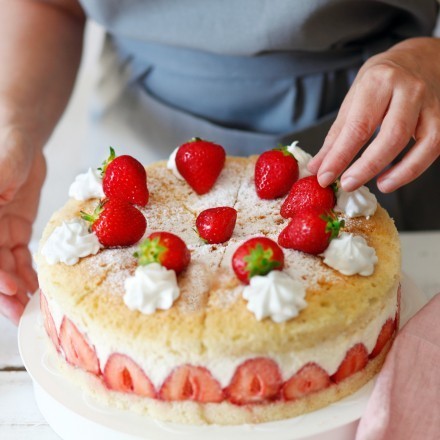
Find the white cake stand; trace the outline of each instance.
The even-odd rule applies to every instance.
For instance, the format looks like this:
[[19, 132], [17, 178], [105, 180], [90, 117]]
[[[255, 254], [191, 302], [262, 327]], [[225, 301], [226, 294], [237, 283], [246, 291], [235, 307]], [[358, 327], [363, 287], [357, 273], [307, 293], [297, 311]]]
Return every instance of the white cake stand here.
[[[137, 440], [141, 439], [180, 440], [234, 440], [252, 436], [253, 440], [353, 440], [359, 420], [365, 408], [374, 384], [374, 379], [354, 394], [320, 410], [301, 416], [281, 421], [252, 425], [228, 426], [192, 426], [161, 422], [151, 418], [102, 406], [67, 380], [58, 370], [54, 351], [49, 351], [39, 310], [39, 299], [36, 293], [29, 303], [20, 322], [18, 340], [21, 357], [26, 368], [33, 380], [35, 396], [39, 409], [55, 432], [64, 440]], [[402, 281], [402, 297], [401, 324], [405, 322], [426, 303], [426, 299], [411, 280], [404, 275]]]

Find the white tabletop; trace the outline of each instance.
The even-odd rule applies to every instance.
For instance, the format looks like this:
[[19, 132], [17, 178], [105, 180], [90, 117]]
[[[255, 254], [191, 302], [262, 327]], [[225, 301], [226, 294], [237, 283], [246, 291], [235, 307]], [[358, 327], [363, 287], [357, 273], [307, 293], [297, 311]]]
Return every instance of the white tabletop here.
[[[13, 440], [17, 439], [24, 440], [50, 440], [59, 438], [51, 429], [40, 414], [33, 397], [32, 382], [24, 368], [17, 350], [17, 329], [5, 319], [0, 316], [0, 439]], [[440, 291], [440, 275], [438, 271], [440, 264], [440, 232], [424, 232], [422, 233], [402, 233], [401, 237], [403, 252], [403, 269], [415, 282], [420, 289], [430, 298]]]

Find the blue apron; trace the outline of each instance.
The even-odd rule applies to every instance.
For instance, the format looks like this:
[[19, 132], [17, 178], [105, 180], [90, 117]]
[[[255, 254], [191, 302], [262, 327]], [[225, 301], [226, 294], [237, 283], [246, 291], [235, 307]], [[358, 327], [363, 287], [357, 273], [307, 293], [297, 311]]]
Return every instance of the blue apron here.
[[[297, 138], [301, 146], [313, 154], [318, 151], [345, 95], [359, 68], [369, 56], [383, 51], [405, 38], [431, 34], [435, 25], [437, 10], [436, 0], [388, 0], [384, 1], [350, 0], [225, 0], [221, 1], [133, 0], [80, 0], [88, 15], [106, 28], [107, 34], [103, 56], [104, 71], [100, 83], [102, 100], [94, 106], [93, 118], [97, 126], [104, 120], [109, 143], [115, 143], [115, 133], [123, 131], [124, 137], [121, 141], [139, 146], [141, 157], [148, 161], [166, 157], [175, 146], [194, 136], [210, 139], [222, 144], [230, 154], [242, 155], [255, 154], [281, 143], [286, 144]], [[400, 193], [379, 199], [391, 213], [400, 228], [412, 229], [400, 211], [406, 211]], [[438, 222], [432, 226], [427, 223], [415, 227], [440, 227]], [[113, 92], [109, 94], [107, 88], [110, 83]]]

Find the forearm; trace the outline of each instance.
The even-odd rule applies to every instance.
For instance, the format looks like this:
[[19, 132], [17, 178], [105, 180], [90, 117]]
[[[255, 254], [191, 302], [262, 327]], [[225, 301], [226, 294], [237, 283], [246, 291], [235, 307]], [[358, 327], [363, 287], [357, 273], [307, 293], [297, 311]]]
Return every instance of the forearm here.
[[0, 0], [0, 124], [18, 128], [32, 138], [32, 144], [41, 147], [46, 142], [66, 105], [72, 90], [81, 57], [83, 35], [85, 19], [76, 3], [70, 0], [39, 1], [35, 0]]

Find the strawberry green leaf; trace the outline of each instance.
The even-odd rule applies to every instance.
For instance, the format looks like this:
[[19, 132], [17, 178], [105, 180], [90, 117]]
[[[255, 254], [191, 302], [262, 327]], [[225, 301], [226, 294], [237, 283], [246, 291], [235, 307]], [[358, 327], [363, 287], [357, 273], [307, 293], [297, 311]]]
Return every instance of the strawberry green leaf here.
[[97, 169], [101, 172], [101, 177], [103, 177], [108, 166], [116, 157], [116, 154], [114, 148], [110, 146], [109, 149], [110, 149], [110, 153], [108, 158], [104, 161], [103, 160], [102, 166]]
[[244, 259], [247, 263], [246, 269], [249, 273], [249, 278], [250, 278], [256, 275], [265, 275], [274, 269], [280, 266], [281, 264], [280, 262], [272, 259], [273, 255], [273, 250], [269, 248], [270, 249], [265, 249], [261, 244], [257, 244]]
[[160, 239], [157, 237], [152, 239], [148, 238], [143, 241], [139, 246], [137, 251], [133, 254], [138, 260], [138, 264], [142, 266], [147, 265], [153, 263], [157, 263], [161, 264], [161, 255], [169, 249], [167, 247], [160, 244]]

